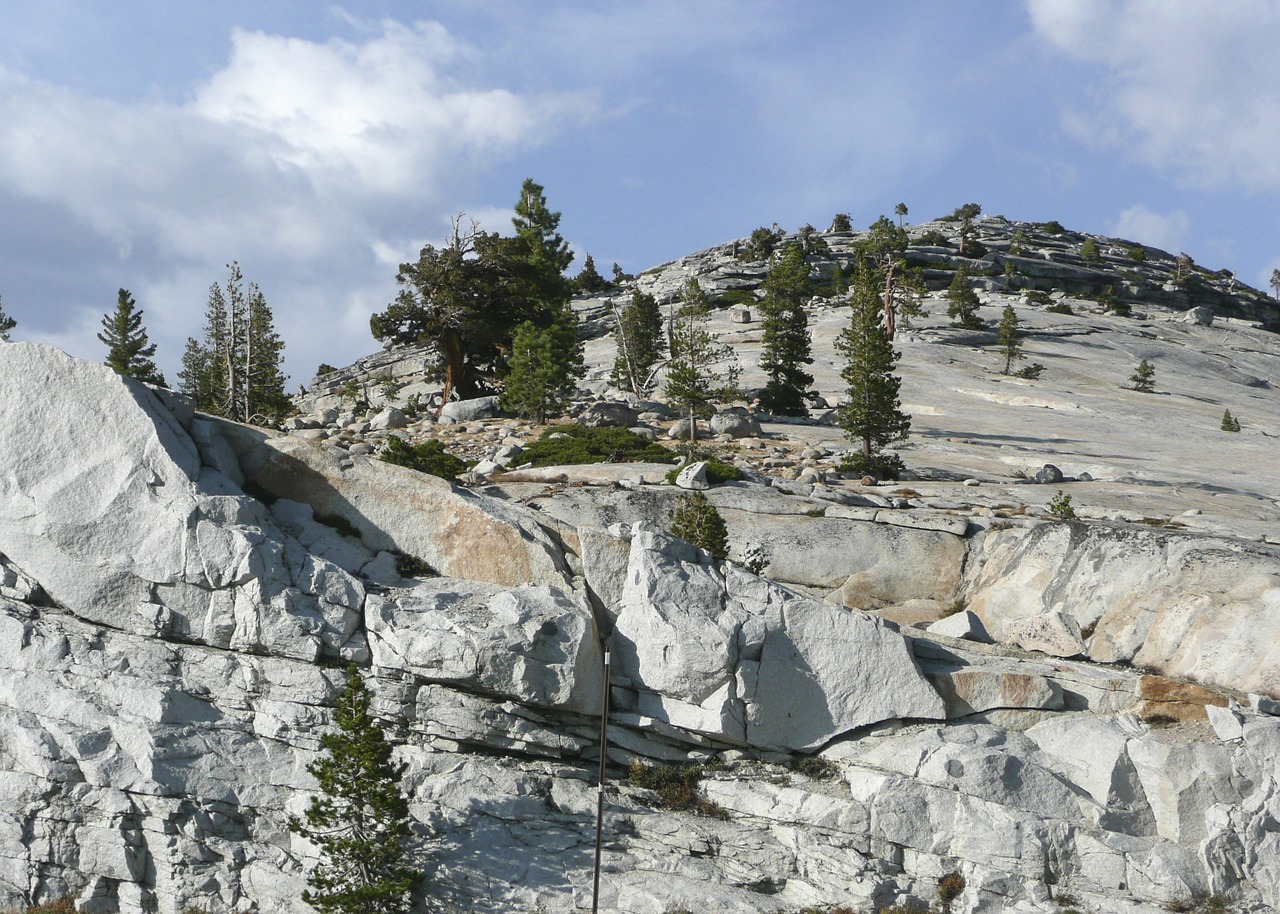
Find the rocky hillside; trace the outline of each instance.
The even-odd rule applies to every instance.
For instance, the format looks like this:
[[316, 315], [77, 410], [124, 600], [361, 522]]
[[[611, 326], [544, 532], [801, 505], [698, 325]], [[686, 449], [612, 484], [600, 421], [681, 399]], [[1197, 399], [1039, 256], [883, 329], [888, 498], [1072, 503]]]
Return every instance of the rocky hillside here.
[[[410, 394], [430, 395], [421, 352], [386, 352], [318, 379], [292, 428], [280, 434], [197, 415], [180, 399], [40, 345], [0, 344], [0, 758], [0, 907], [73, 895], [86, 912], [298, 912], [315, 850], [285, 828], [316, 787], [308, 773], [349, 661], [363, 666], [407, 776], [424, 910], [547, 911], [590, 907], [604, 649], [613, 657], [602, 910], [654, 914], [686, 910], [766, 912], [938, 902], [942, 877], [962, 878], [954, 912], [1280, 910], [1280, 654], [1280, 549], [1273, 546], [1280, 475], [1272, 457], [1280, 347], [1268, 298], [1217, 275], [1178, 276], [1173, 257], [1099, 238], [1100, 265], [1079, 263], [1079, 238], [992, 219], [978, 223], [983, 318], [1013, 300], [1028, 331], [1028, 356], [1047, 366], [1037, 382], [1001, 376], [991, 333], [950, 329], [936, 291], [914, 329], [899, 333], [906, 409], [914, 415], [909, 480], [869, 486], [838, 471], [843, 441], [826, 414], [842, 395], [832, 341], [847, 316], [839, 297], [812, 302], [818, 396], [810, 418], [785, 423], [735, 410], [714, 419], [715, 447], [749, 478], [704, 490], [729, 523], [731, 561], [722, 564], [664, 532], [678, 495], [661, 463], [520, 469], [520, 448], [541, 430], [478, 402], [451, 405], [442, 422], [403, 413]], [[661, 402], [621, 403], [604, 383], [613, 354], [604, 300], [581, 299], [593, 376], [574, 410], [581, 421], [622, 423], [661, 439], [673, 422]], [[639, 281], [664, 297], [692, 274], [717, 293], [758, 288], [764, 265], [738, 262], [730, 245], [653, 270]], [[388, 434], [437, 439], [482, 462], [458, 486], [373, 459]], [[703, 765], [697, 808], [673, 810], [626, 778], [630, 763]], [[757, 382], [759, 332], [740, 295], [715, 323]], [[932, 287], [948, 285], [956, 250], [935, 240], [912, 250]], [[815, 279], [831, 274], [855, 238], [827, 235], [831, 255], [812, 259]], [[1154, 394], [1122, 388], [1139, 357], [1158, 366]], [[1058, 491], [1071, 494], [1080, 521], [1053, 521], [1044, 507]], [[1096, 281], [1132, 303], [1130, 317], [1103, 312]], [[423, 559], [438, 576], [401, 578], [401, 556]], [[1218, 429], [1224, 407], [1242, 418], [1238, 434]], [[1072, 314], [1024, 298], [1033, 287]]]

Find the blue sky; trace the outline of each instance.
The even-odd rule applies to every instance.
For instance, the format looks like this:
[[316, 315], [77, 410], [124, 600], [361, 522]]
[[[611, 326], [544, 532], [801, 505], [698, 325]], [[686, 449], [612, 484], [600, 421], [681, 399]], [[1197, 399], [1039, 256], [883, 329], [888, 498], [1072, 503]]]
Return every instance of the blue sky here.
[[172, 381], [186, 337], [201, 334], [207, 290], [236, 258], [273, 307], [293, 381], [307, 382], [320, 361], [341, 365], [375, 349], [367, 317], [394, 299], [396, 265], [446, 234], [450, 216], [463, 211], [489, 229], [505, 231], [523, 178], [543, 183], [566, 238], [605, 272], [615, 260], [631, 273], [771, 224], [824, 226], [840, 211], [861, 228], [905, 201], [911, 222], [934, 218], [970, 201], [1013, 219], [1058, 220], [1072, 229], [1120, 235], [1190, 255], [1264, 289], [1280, 250], [1280, 0], [1022, 0], [904, 0], [900, 2], [701, 0], [582, 2], [491, 0], [346, 3], [155, 0], [106, 4], [81, 0], [0, 1], [0, 299], [19, 326], [13, 337], [51, 342], [85, 358], [103, 357], [95, 335], [120, 286], [132, 290]]

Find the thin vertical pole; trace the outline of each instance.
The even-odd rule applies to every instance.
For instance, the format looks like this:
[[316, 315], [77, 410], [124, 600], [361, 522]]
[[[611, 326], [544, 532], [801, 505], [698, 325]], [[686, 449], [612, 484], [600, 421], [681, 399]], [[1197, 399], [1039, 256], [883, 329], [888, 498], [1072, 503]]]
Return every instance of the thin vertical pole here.
[[598, 914], [600, 876], [601, 870], [603, 822], [604, 816], [607, 749], [607, 731], [609, 711], [610, 687], [610, 672], [611, 666], [610, 651], [607, 647], [604, 654], [604, 667], [598, 783], [598, 796], [593, 891], [592, 914]]

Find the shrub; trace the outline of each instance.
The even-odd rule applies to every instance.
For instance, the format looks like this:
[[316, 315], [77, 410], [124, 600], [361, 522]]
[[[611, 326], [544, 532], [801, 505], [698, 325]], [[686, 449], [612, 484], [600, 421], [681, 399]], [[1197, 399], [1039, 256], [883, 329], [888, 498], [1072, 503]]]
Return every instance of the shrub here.
[[910, 240], [912, 244], [923, 246], [945, 247], [950, 245], [948, 238], [942, 233], [935, 229], [929, 229], [917, 237]]
[[1073, 308], [1068, 304], [1064, 302], [1058, 302], [1049, 305], [1046, 309], [1047, 312], [1052, 313], [1070, 315], [1074, 314]]
[[575, 465], [607, 462], [671, 462], [674, 458], [672, 451], [626, 429], [611, 427], [591, 427], [579, 425], [562, 425], [547, 429], [539, 439], [525, 447], [520, 460], [540, 466]]
[[334, 372], [338, 370], [337, 368], [327, 363], [321, 362], [316, 371], [317, 376]]
[[840, 469], [847, 472], [852, 472], [862, 476], [870, 476], [876, 479], [898, 479], [905, 471], [905, 464], [897, 454], [885, 452], [866, 455], [859, 451], [851, 454], [842, 461]]
[[1053, 499], [1051, 499], [1048, 505], [1048, 509], [1050, 516], [1057, 520], [1072, 520], [1076, 519], [1076, 515], [1071, 503], [1071, 496], [1059, 490]]
[[1141, 359], [1134, 373], [1129, 379], [1131, 389], [1140, 392], [1154, 392], [1154, 366], [1145, 359]]
[[[706, 465], [705, 474], [708, 482], [714, 484], [743, 479], [743, 473], [738, 467], [713, 456], [695, 451], [690, 462], [705, 461]], [[667, 482], [674, 485], [677, 477], [684, 467], [678, 466], [669, 471], [665, 477]]]
[[633, 759], [630, 766], [628, 780], [632, 786], [654, 791], [659, 795], [657, 808], [675, 811], [689, 811], [719, 819], [727, 819], [728, 815], [722, 807], [702, 796], [698, 786], [706, 771], [703, 765], [671, 766], [652, 766]]
[[1038, 380], [1045, 367], [1042, 363], [1033, 362], [1029, 365], [1024, 367], [1013, 373], [1013, 376], [1023, 379]]
[[1056, 220], [1050, 220], [1050, 221], [1038, 224], [1038, 228], [1047, 234], [1054, 235], [1060, 235], [1066, 232], [1065, 228]]
[[816, 756], [802, 758], [796, 761], [793, 767], [796, 772], [814, 780], [829, 780], [839, 775], [839, 767], [828, 759]]
[[670, 533], [707, 552], [717, 561], [723, 561], [728, 555], [728, 531], [723, 519], [715, 508], [701, 492], [696, 492], [682, 496], [673, 517]]
[[416, 556], [401, 552], [395, 552], [396, 572], [403, 578], [415, 578], [438, 577], [440, 573], [424, 560]]
[[751, 307], [757, 305], [757, 300], [754, 294], [748, 289], [732, 289], [726, 291], [718, 296], [715, 301], [716, 305], [722, 307], [740, 306]]
[[940, 877], [938, 884], [938, 898], [943, 914], [950, 914], [953, 902], [964, 890], [966, 886], [966, 881], [962, 875], [956, 872], [952, 872]]
[[25, 914], [76, 914], [76, 909], [73, 901], [68, 895], [53, 901], [35, 905], [27, 909]]
[[466, 470], [466, 464], [456, 457], [446, 452], [442, 443], [434, 439], [427, 440], [416, 445], [412, 445], [398, 436], [392, 435], [388, 439], [380, 456], [381, 461], [401, 466], [451, 481]]
[[1231, 432], [1240, 432], [1241, 426], [1237, 418], [1233, 417], [1228, 408], [1224, 412], [1220, 427], [1222, 431]]
[[1128, 257], [1135, 262], [1145, 262], [1148, 258], [1147, 251], [1141, 246], [1135, 245], [1129, 247], [1126, 252]]

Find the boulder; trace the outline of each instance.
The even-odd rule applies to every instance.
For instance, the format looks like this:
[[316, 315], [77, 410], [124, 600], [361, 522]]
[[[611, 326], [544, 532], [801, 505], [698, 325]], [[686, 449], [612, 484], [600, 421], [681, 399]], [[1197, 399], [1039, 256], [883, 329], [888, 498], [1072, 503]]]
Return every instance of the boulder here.
[[369, 422], [369, 428], [373, 431], [383, 431], [402, 428], [408, 426], [408, 421], [403, 411], [393, 406], [388, 406], [377, 413]]
[[712, 416], [709, 422], [710, 431], [714, 435], [727, 435], [734, 439], [759, 436], [763, 433], [758, 422], [746, 409], [740, 407], [736, 407], [721, 411]]
[[1045, 464], [1041, 469], [1036, 472], [1034, 479], [1037, 483], [1046, 484], [1054, 484], [1062, 482], [1065, 477], [1059, 468], [1051, 464]]
[[682, 468], [676, 477], [675, 484], [679, 488], [687, 490], [706, 490], [712, 486], [707, 478], [707, 463], [703, 460], [688, 464]]
[[579, 413], [576, 420], [580, 424], [592, 427], [630, 427], [639, 423], [639, 413], [626, 403], [615, 401], [594, 402]]
[[317, 517], [339, 518], [357, 531], [365, 548], [374, 551], [398, 551], [418, 557], [446, 576], [513, 586], [529, 583], [567, 587], [569, 578], [562, 550], [529, 510], [467, 491], [439, 478], [295, 437], [270, 438], [246, 463], [246, 472], [257, 486], [272, 495], [311, 505]]
[[499, 398], [495, 396], [487, 396], [472, 399], [452, 401], [444, 405], [439, 418], [440, 422], [447, 424], [462, 423], [496, 417], [500, 409]]
[[588, 714], [600, 713], [603, 661], [591, 611], [560, 589], [538, 586], [503, 589], [495, 585], [433, 577], [417, 583], [412, 590], [386, 597], [370, 596], [366, 615], [372, 659], [379, 668], [401, 671], [424, 680], [506, 697], [524, 704]]
[[764, 748], [812, 749], [851, 729], [898, 717], [936, 719], [945, 715], [942, 699], [918, 670], [904, 638], [875, 617], [804, 598], [730, 565], [725, 578], [710, 564], [699, 564], [697, 551], [670, 536], [642, 529], [633, 533], [628, 568], [613, 639], [620, 673], [637, 686], [639, 712], [678, 727]]
[[942, 635], [953, 638], [969, 640], [980, 643], [990, 643], [991, 639], [980, 619], [973, 613], [966, 610], [962, 610], [930, 624], [927, 629], [929, 633]]

